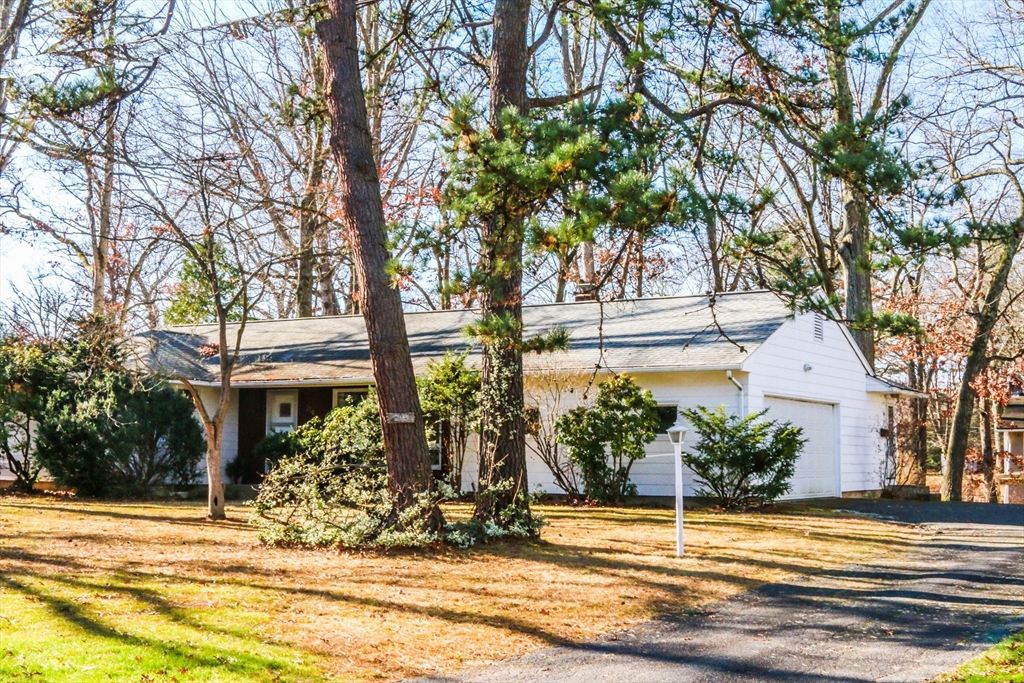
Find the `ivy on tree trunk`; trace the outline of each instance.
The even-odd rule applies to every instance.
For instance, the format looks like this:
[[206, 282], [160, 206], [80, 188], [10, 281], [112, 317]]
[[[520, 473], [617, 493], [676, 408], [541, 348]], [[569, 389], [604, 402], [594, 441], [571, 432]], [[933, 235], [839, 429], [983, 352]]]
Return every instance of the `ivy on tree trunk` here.
[[[487, 336], [483, 345], [481, 415], [479, 459], [479, 488], [475, 512], [476, 519], [503, 524], [501, 513], [510, 509], [529, 516], [523, 407], [522, 352], [522, 254], [524, 239], [524, 218], [511, 212], [497, 212], [483, 224], [480, 270], [486, 277], [479, 295], [483, 327], [502, 320], [505, 334]], [[494, 7], [492, 52], [490, 66], [491, 85], [490, 122], [497, 139], [503, 136], [501, 113], [510, 107], [520, 114], [527, 112], [527, 68], [529, 60], [527, 31], [531, 0], [497, 0]]]

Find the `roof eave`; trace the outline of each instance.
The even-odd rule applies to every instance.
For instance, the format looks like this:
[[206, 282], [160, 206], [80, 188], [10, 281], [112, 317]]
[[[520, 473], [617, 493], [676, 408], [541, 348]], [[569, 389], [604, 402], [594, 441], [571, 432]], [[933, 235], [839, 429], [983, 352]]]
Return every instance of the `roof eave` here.
[[866, 374], [866, 392], [872, 394], [878, 394], [911, 398], [930, 398], [927, 393], [896, 385], [890, 383], [885, 380], [871, 374]]
[[[269, 380], [264, 379], [258, 380], [232, 379], [231, 386], [239, 388], [259, 388], [281, 386], [335, 386], [375, 384], [373, 376], [364, 377], [324, 378], [288, 378]], [[612, 368], [598, 368], [599, 373], [627, 373], [636, 374], [656, 372], [677, 372], [681, 373], [702, 372], [743, 371], [742, 364], [728, 364], [730, 365], [698, 366], [636, 366]], [[583, 374], [593, 372], [595, 368], [584, 368], [543, 368], [525, 369], [524, 374], [528, 376], [554, 371], [560, 371], [568, 373]], [[218, 387], [222, 384], [216, 380], [186, 380], [194, 386], [201, 387]], [[183, 380], [171, 378], [168, 382], [178, 385], [183, 384]]]

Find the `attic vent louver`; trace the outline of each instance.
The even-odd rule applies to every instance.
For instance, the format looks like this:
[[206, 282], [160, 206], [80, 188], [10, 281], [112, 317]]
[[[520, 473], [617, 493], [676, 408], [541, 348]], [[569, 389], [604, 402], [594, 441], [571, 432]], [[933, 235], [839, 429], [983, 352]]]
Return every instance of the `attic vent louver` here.
[[818, 313], [815, 313], [814, 320], [814, 339], [819, 342], [824, 342], [824, 319], [822, 315]]

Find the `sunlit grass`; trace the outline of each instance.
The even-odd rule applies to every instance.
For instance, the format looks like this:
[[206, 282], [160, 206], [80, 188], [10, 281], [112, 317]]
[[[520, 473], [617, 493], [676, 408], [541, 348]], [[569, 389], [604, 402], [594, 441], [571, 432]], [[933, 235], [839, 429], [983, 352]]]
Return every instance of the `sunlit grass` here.
[[[687, 558], [674, 557], [674, 518], [671, 510], [541, 508], [549, 523], [540, 542], [496, 545], [463, 551], [443, 550], [388, 554], [260, 548], [241, 508], [230, 508], [228, 523], [207, 523], [199, 506], [188, 504], [111, 504], [37, 498], [1, 498], [0, 503], [0, 679], [44, 681], [288, 681], [393, 679], [452, 670], [549, 645], [582, 641], [663, 613], [684, 612], [761, 584], [898, 551], [912, 532], [904, 528], [797, 506], [771, 513], [726, 515], [698, 511], [687, 514]], [[452, 507], [449, 515], [466, 514], [466, 508]]]
[[980, 656], [966, 663], [953, 672], [936, 679], [942, 683], [985, 683], [1024, 682], [1024, 630], [1007, 638]]

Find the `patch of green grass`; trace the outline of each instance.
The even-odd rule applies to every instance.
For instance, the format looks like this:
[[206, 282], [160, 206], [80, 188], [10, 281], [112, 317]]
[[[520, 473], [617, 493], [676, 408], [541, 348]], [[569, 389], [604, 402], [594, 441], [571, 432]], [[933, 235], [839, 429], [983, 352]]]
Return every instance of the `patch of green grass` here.
[[198, 597], [196, 588], [173, 580], [145, 582], [124, 574], [97, 579], [45, 573], [36, 577], [0, 577], [0, 680], [52, 682], [73, 681], [84, 683], [118, 681], [146, 683], [252, 682], [315, 681], [324, 680], [314, 656], [261, 639], [260, 626], [267, 621], [266, 613], [233, 609], [205, 610], [176, 606], [161, 595], [163, 590], [190, 601]]
[[980, 656], [964, 664], [956, 670], [937, 679], [937, 683], [1002, 683], [1009, 682], [1024, 683], [1024, 630], [1007, 638]]

